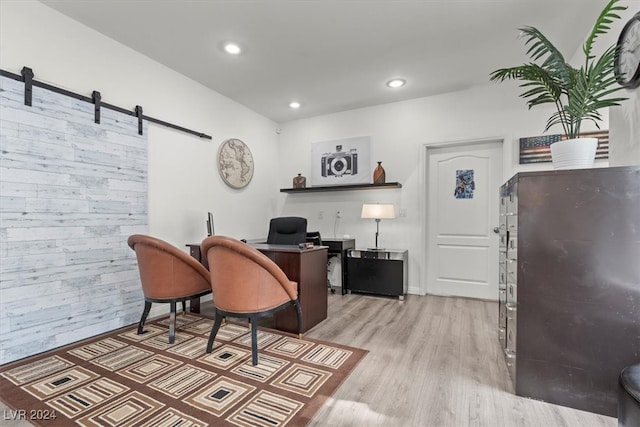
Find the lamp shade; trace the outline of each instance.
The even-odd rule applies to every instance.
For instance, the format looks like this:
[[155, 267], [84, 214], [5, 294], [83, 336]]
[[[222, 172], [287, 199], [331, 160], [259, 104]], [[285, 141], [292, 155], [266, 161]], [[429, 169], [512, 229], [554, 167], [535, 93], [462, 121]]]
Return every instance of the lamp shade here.
[[395, 212], [393, 204], [363, 204], [361, 214], [361, 218], [378, 219], [391, 219], [395, 218]]

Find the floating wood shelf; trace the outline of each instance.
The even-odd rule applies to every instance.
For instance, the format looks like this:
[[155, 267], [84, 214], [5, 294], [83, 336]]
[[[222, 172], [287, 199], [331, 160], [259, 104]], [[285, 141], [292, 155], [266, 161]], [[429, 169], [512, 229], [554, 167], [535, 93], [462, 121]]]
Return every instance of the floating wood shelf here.
[[300, 193], [323, 192], [357, 190], [380, 189], [389, 189], [402, 188], [401, 184], [397, 182], [388, 182], [390, 183], [378, 184], [357, 184], [347, 185], [325, 186], [316, 186], [301, 188], [286, 188], [280, 189], [280, 192], [289, 193]]

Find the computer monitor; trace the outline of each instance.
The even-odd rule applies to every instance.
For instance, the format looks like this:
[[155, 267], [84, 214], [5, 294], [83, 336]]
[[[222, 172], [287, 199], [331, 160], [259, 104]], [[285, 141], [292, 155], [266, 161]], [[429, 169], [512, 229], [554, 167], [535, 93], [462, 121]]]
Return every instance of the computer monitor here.
[[213, 236], [215, 233], [214, 227], [214, 223], [213, 216], [211, 212], [208, 212], [207, 227], [208, 236]]

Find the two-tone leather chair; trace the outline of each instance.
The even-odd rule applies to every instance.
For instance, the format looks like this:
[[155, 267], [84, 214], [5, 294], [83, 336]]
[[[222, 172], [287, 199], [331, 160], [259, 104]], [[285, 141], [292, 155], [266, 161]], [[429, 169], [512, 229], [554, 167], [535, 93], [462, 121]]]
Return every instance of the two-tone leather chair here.
[[257, 323], [259, 318], [273, 314], [291, 305], [295, 306], [298, 322], [299, 337], [301, 337], [302, 325], [301, 309], [298, 299], [298, 283], [289, 280], [280, 267], [268, 257], [254, 248], [238, 240], [223, 236], [213, 236], [205, 239], [201, 244], [201, 252], [208, 259], [210, 276], [214, 297], [215, 319], [206, 349], [207, 354], [212, 351], [214, 340], [225, 316], [233, 317], [248, 318], [251, 325], [252, 364], [256, 365], [258, 361], [257, 336]]
[[191, 256], [165, 241], [147, 235], [135, 234], [128, 237], [128, 244], [136, 253], [142, 288], [145, 300], [145, 306], [138, 327], [137, 333], [142, 335], [145, 322], [153, 303], [170, 303], [170, 318], [169, 343], [175, 343], [175, 328], [176, 302], [182, 302], [183, 313], [186, 307], [185, 300], [202, 296], [212, 292], [209, 273], [203, 265]]

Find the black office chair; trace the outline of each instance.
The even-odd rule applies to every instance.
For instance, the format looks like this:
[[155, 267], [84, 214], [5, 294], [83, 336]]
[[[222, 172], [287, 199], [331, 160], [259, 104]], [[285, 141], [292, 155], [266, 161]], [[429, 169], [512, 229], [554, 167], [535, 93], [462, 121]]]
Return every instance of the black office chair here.
[[307, 219], [299, 217], [279, 217], [271, 219], [267, 241], [268, 244], [273, 244], [296, 245], [306, 242], [307, 230]]
[[322, 246], [322, 241], [320, 233], [321, 232], [315, 231], [311, 232], [307, 232], [306, 235], [306, 241], [318, 246]]

